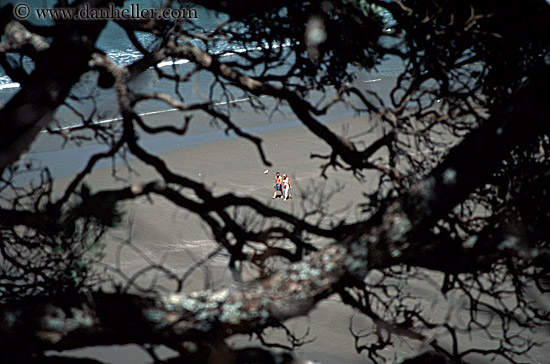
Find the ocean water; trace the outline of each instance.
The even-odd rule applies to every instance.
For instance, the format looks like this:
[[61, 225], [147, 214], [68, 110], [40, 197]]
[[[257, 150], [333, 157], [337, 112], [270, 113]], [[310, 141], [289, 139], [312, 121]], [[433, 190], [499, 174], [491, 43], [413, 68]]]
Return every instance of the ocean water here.
[[[217, 104], [236, 103], [247, 101], [246, 95], [235, 89], [232, 98], [228, 100], [222, 96], [221, 89], [214, 89], [213, 94], [210, 87], [213, 80], [212, 76], [206, 72], [199, 72], [192, 82], [180, 87], [176, 95], [173, 82], [161, 79], [157, 75], [153, 70], [148, 70], [132, 81], [130, 86], [135, 90], [145, 92], [162, 92], [173, 96], [181, 96], [187, 102], [206, 101], [210, 96]], [[99, 89], [96, 84], [96, 75], [93, 71], [82, 76], [80, 82], [73, 87], [72, 92], [73, 100], [67, 101], [87, 118], [91, 115], [94, 122], [101, 123], [110, 122], [118, 119], [118, 107], [114, 90]], [[130, 42], [121, 28], [112, 21], [102, 33], [97, 43], [97, 47], [103, 51], [116, 63], [122, 66], [127, 65], [141, 58], [141, 55]], [[394, 58], [389, 58], [371, 72], [361, 72], [358, 76], [358, 82], [372, 83], [393, 78], [403, 69], [401, 62]], [[19, 91], [19, 84], [10, 79], [0, 66], [0, 107], [9, 101]], [[199, 17], [194, 20], [197, 25], [205, 29], [212, 29], [227, 18], [201, 7], [195, 7]], [[59, 128], [70, 128], [81, 124], [80, 116], [76, 115], [67, 107], [61, 105], [56, 114]], [[168, 73], [177, 72], [183, 73], [194, 67], [187, 60], [179, 59], [165, 60], [158, 66]], [[217, 54], [224, 54], [224, 57], [234, 57], [234, 53], [239, 53], [258, 50], [258, 45], [252, 46], [248, 49], [235, 49], [220, 41], [212, 51]], [[148, 101], [139, 105], [138, 111], [142, 114], [147, 115], [166, 111], [170, 109], [165, 103]], [[153, 48], [157, 41], [153, 35], [138, 32], [137, 37], [146, 47]], [[139, 4], [143, 7], [154, 7], [159, 4], [158, 0], [134, 0], [124, 5]], [[56, 2], [52, 0], [33, 1], [35, 7], [47, 7]], [[29, 59], [23, 59], [25, 69], [32, 70], [33, 66]], [[41, 24], [49, 22], [45, 20], [39, 20], [31, 15], [28, 20]], [[16, 0], [7, 0], [15, 5], [20, 2]]]
[[[96, 75], [93, 71], [82, 76], [80, 82], [74, 86], [71, 92], [80, 101], [67, 101], [87, 117], [95, 110], [94, 118], [96, 122], [107, 122], [116, 116], [117, 111], [116, 98], [113, 90], [106, 90], [96, 87]], [[131, 43], [122, 29], [115, 22], [109, 22], [97, 42], [97, 47], [104, 52], [117, 64], [121, 66], [127, 65], [141, 58], [141, 54]], [[137, 90], [165, 92], [174, 95], [174, 88], [170, 82], [159, 82], [153, 71], [149, 70], [132, 82], [132, 86]], [[9, 78], [0, 66], [0, 106], [5, 104], [19, 91], [20, 85]], [[213, 28], [225, 18], [205, 9], [199, 9], [198, 25], [207, 29]], [[80, 119], [66, 107], [60, 107], [56, 115], [61, 127], [71, 127], [79, 124]], [[176, 67], [180, 72], [190, 68], [186, 60], [168, 60], [161, 63], [160, 67], [166, 69]], [[157, 41], [153, 35], [139, 32], [137, 36], [141, 43], [147, 48], [153, 48]], [[31, 9], [51, 7], [55, 0], [29, 2]], [[143, 7], [152, 7], [160, 1], [142, 0], [133, 0], [125, 5], [139, 4]], [[157, 111], [163, 107], [158, 103], [148, 103], [147, 107], [143, 112]], [[33, 69], [32, 61], [24, 57], [23, 62], [24, 68], [29, 71]], [[28, 20], [38, 24], [49, 24], [46, 20], [39, 20], [31, 15]], [[223, 45], [220, 45], [220, 49], [215, 49], [214, 52], [223, 52]], [[10, 0], [6, 2], [16, 4], [20, 2], [16, 0]], [[181, 91], [186, 97], [186, 89]], [[191, 100], [191, 96], [185, 98]], [[93, 96], [94, 102], [90, 101]]]

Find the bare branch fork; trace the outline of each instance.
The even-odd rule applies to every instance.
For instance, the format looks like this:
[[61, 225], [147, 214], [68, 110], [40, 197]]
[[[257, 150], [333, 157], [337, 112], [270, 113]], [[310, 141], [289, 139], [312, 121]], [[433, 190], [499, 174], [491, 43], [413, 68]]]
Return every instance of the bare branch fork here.
[[[30, 346], [42, 350], [53, 349], [57, 350], [110, 343], [149, 342], [166, 343], [177, 349], [184, 340], [202, 338], [208, 342], [235, 334], [259, 330], [293, 317], [307, 314], [317, 302], [365, 277], [369, 270], [407, 262], [410, 253], [422, 248], [422, 237], [439, 216], [445, 215], [474, 188], [484, 181], [494, 167], [513, 147], [529, 142], [543, 131], [539, 127], [544, 116], [528, 109], [547, 99], [547, 93], [542, 94], [535, 83], [518, 94], [513, 106], [492, 117], [486, 124], [466, 137], [428, 177], [415, 184], [410, 193], [392, 201], [369, 221], [356, 227], [358, 232], [345, 238], [264, 279], [253, 281], [238, 289], [226, 289], [202, 292], [190, 295], [178, 294], [145, 298], [127, 294], [110, 294], [98, 293], [88, 297], [38, 298], [23, 304], [4, 305], [0, 310], [5, 322], [0, 329], [0, 342], [4, 349], [28, 351]], [[477, 162], [465, 164], [461, 156], [466, 150], [477, 158]], [[479, 141], [488, 139], [495, 141], [491, 148]], [[522, 121], [525, 116], [534, 122], [525, 125]], [[113, 310], [125, 314], [112, 316]]]
[[[353, 168], [358, 169], [370, 168], [378, 169], [378, 167], [369, 162], [368, 159], [374, 151], [370, 148], [360, 152], [350, 141], [335, 134], [327, 127], [315, 119], [313, 115], [321, 115], [327, 112], [328, 107], [318, 110], [296, 93], [282, 87], [259, 81], [236, 70], [225, 64], [220, 62], [210, 54], [196, 47], [178, 44], [174, 41], [167, 43], [166, 54], [179, 58], [188, 59], [200, 66], [225, 79], [240, 88], [256, 96], [265, 95], [284, 100], [288, 103], [294, 113], [307, 128], [333, 148], [334, 153]], [[381, 112], [366, 100], [366, 99], [362, 99], [377, 112]], [[348, 92], [358, 92], [352, 89]]]
[[[339, 8], [335, 2], [277, 2], [276, 11], [286, 7], [287, 14], [272, 12], [274, 4], [244, 1], [249, 7], [239, 8], [225, 2], [204, 1], [205, 6], [230, 13], [232, 19], [207, 34], [184, 30], [181, 24], [161, 20], [119, 22], [143, 58], [127, 67], [119, 67], [92, 46], [104, 24], [96, 23], [38, 27], [26, 22], [10, 22], [0, 47], [0, 66], [23, 87], [0, 114], [0, 163], [0, 171], [6, 168], [0, 212], [2, 258], [13, 271], [0, 271], [0, 291], [8, 294], [0, 308], [0, 360], [62, 362], [59, 357], [44, 358], [44, 352], [89, 346], [136, 343], [145, 347], [155, 362], [160, 362], [151, 347], [162, 343], [178, 351], [182, 361], [206, 363], [192, 355], [222, 350], [234, 362], [286, 362], [263, 349], [230, 350], [223, 341], [237, 333], [256, 334], [263, 345], [270, 346], [262, 337], [264, 328], [281, 326], [284, 320], [309, 313], [322, 300], [337, 293], [344, 303], [357, 309], [377, 327], [360, 333], [350, 324], [357, 351], [365, 351], [373, 362], [384, 360], [382, 351], [395, 343], [395, 336], [420, 342], [442, 355], [420, 355], [416, 360], [462, 363], [466, 356], [498, 356], [513, 364], [536, 345], [527, 332], [548, 325], [548, 306], [537, 297], [548, 291], [547, 195], [550, 135], [544, 110], [550, 97], [547, 53], [550, 39], [540, 26], [516, 27], [514, 35], [506, 35], [512, 15], [488, 3], [372, 1], [391, 11], [398, 23], [392, 33], [401, 44], [390, 50], [369, 42], [357, 45], [360, 51], [380, 56], [392, 54], [406, 61], [405, 68], [389, 96], [394, 107], [388, 110], [375, 94], [344, 86], [323, 106], [314, 106], [303, 96], [310, 85], [326, 86], [323, 74], [341, 75], [341, 67], [356, 62], [367, 68], [373, 67], [362, 58], [329, 58], [347, 51], [334, 44], [334, 36], [357, 20], [359, 29], [379, 35], [385, 30], [381, 21], [369, 29], [370, 10], [352, 4]], [[261, 110], [259, 96], [268, 96], [288, 105], [301, 122], [332, 149], [323, 167], [340, 167], [360, 176], [363, 168], [382, 172], [375, 191], [364, 206], [369, 218], [327, 229], [310, 220], [328, 218], [320, 204], [300, 218], [251, 198], [229, 193], [217, 195], [204, 184], [174, 172], [163, 159], [147, 151], [139, 141], [139, 132], [186, 134], [192, 117], [185, 118], [181, 125], [150, 125], [135, 111], [138, 102], [155, 99], [186, 113], [199, 110], [224, 124], [226, 130], [252, 142], [266, 165], [261, 139], [240, 129], [230, 113], [210, 102], [187, 104], [177, 89], [174, 97], [161, 93], [138, 93], [128, 87], [128, 80], [152, 66], [159, 77], [173, 82], [176, 88], [203, 69], [213, 76], [210, 97], [220, 88], [228, 102], [234, 88], [249, 94], [251, 107]], [[87, 286], [74, 284], [68, 254], [48, 258], [60, 243], [79, 258], [79, 247], [97, 243], [110, 224], [104, 217], [117, 219], [117, 202], [153, 194], [198, 216], [211, 230], [219, 251], [226, 249], [233, 265], [259, 268], [259, 278], [218, 289], [183, 295], [180, 290], [191, 269], [181, 278], [164, 264], [146, 260], [147, 267], [126, 278], [126, 288], [110, 293], [88, 290], [99, 283], [86, 280]], [[111, 129], [94, 126], [73, 108], [92, 137], [108, 145], [107, 151], [92, 156], [55, 203], [52, 180], [47, 170], [41, 171], [39, 186], [16, 186], [17, 177], [26, 167], [12, 164], [23, 153], [84, 70], [99, 70], [98, 87], [115, 88], [123, 121]], [[155, 170], [161, 180], [93, 193], [82, 183], [101, 158], [125, 158], [128, 152]], [[364, 147], [332, 132], [317, 119], [339, 102], [380, 119], [389, 133]], [[318, 13], [329, 38], [318, 47], [320, 67], [300, 62], [303, 27], [290, 32], [274, 23], [288, 18], [306, 24], [312, 10]], [[448, 322], [460, 316], [431, 317], [424, 309], [426, 296], [413, 297], [398, 285], [415, 281], [427, 285], [444, 296], [444, 305], [452, 305], [453, 294], [465, 300], [467, 322]], [[280, 46], [280, 39], [297, 39], [296, 46], [233, 55], [230, 59], [209, 53], [219, 40], [246, 47], [255, 37]], [[140, 290], [136, 278], [154, 269], [180, 285], [175, 294], [163, 294], [161, 290]], [[550, 15], [546, 2], [528, 0], [532, 13], [518, 11], [516, 17], [545, 23]], [[169, 57], [189, 59], [193, 65], [187, 73], [165, 72], [156, 65]], [[462, 346], [464, 336], [477, 332], [498, 343], [495, 348]], [[11, 64], [7, 52], [34, 59], [37, 68], [29, 76], [20, 64]], [[152, 51], [140, 43], [136, 34], [139, 30], [163, 38]], [[509, 56], [506, 44], [494, 44], [497, 39], [510, 40], [523, 52]], [[84, 56], [70, 55], [70, 66], [56, 55], [68, 47]], [[386, 146], [389, 162], [379, 166], [374, 158]], [[63, 265], [61, 279], [40, 270]], [[269, 70], [294, 62], [285, 76]], [[445, 339], [438, 343], [429, 332], [433, 329], [444, 331]], [[232, 27], [237, 22], [251, 27], [246, 34]], [[284, 267], [272, 273], [271, 259]], [[451, 148], [444, 139], [448, 134], [456, 146]], [[270, 25], [268, 34], [256, 24]], [[48, 257], [34, 265], [33, 257]], [[9, 135], [16, 135], [15, 151]], [[62, 43], [75, 34], [74, 43]], [[476, 208], [488, 210], [479, 217]], [[129, 294], [134, 289], [148, 295]], [[313, 245], [318, 237], [325, 245]], [[361, 107], [350, 104], [357, 99]]]
[[[42, 46], [37, 49], [37, 56], [41, 57], [41, 62], [37, 62], [36, 68], [21, 85], [21, 89], [0, 111], [0, 175], [6, 167], [18, 159], [21, 154], [27, 150], [40, 131], [47, 127], [52, 121], [55, 110], [64, 103], [71, 88], [79, 79], [82, 74], [89, 70], [88, 62], [92, 53], [96, 51], [94, 47], [97, 38], [107, 23], [104, 21], [74, 22], [69, 25], [62, 35], [55, 37], [53, 42], [48, 47]], [[14, 27], [16, 32], [35, 44], [36, 35], [32, 35], [21, 26]], [[104, 6], [109, 2], [106, 0], [91, 1], [91, 6]], [[67, 54], [60, 59], [59, 54]], [[66, 53], [64, 49], [72, 49]], [[40, 87], [47, 84], [49, 87]]]

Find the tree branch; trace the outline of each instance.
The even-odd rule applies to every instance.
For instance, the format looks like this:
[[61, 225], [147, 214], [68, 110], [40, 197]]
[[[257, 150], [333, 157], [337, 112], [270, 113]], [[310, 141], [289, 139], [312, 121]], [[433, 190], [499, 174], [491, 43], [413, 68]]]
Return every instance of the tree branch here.
[[[29, 147], [40, 131], [44, 129], [53, 119], [53, 115], [58, 106], [62, 105], [71, 88], [79, 79], [81, 75], [89, 69], [88, 62], [94, 49], [94, 45], [100, 33], [104, 27], [107, 21], [88, 21], [86, 22], [73, 22], [66, 25], [66, 29], [54, 38], [49, 48], [41, 52], [39, 57], [35, 58], [35, 69], [29, 77], [27, 83], [21, 85], [21, 89], [0, 111], [0, 176], [6, 167], [17, 160]], [[90, 6], [98, 6], [106, 4], [106, 0], [97, 0], [91, 2]], [[60, 53], [66, 56], [59, 57]]]
[[[410, 193], [394, 200], [361, 227], [360, 236], [350, 232], [348, 237], [315, 253], [264, 279], [255, 280], [237, 289], [212, 290], [190, 295], [180, 294], [144, 298], [128, 294], [94, 294], [91, 298], [73, 297], [69, 299], [39, 298], [3, 306], [0, 311], [5, 323], [0, 328], [0, 342], [6, 350], [58, 350], [90, 345], [136, 343], [171, 343], [173, 347], [186, 340], [203, 340], [222, 339], [237, 333], [256, 331], [293, 317], [307, 314], [319, 301], [357, 280], [362, 280], [370, 269], [390, 266], [406, 261], [407, 256], [416, 250], [421, 250], [422, 236], [437, 218], [446, 214], [474, 188], [484, 181], [500, 160], [516, 145], [531, 141], [545, 126], [539, 119], [546, 119], [530, 108], [548, 99], [548, 91], [542, 93], [535, 83], [521, 92], [509, 108], [491, 118], [486, 124], [466, 137], [429, 176], [414, 185]], [[468, 163], [463, 162], [465, 150], [477, 159]], [[451, 167], [456, 172], [454, 182], [447, 173]], [[487, 147], [487, 140], [497, 141], [496, 147]], [[533, 124], [522, 123], [524, 117], [529, 117]], [[402, 244], [410, 241], [410, 249]], [[540, 83], [549, 79], [541, 76]], [[112, 316], [113, 310], [122, 314]]]

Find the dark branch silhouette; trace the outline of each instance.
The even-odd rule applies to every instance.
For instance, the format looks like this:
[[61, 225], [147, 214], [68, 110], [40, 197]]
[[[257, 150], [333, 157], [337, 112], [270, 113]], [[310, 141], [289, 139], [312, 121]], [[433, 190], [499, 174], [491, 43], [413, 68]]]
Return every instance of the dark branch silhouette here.
[[[513, 1], [400, 1], [196, 2], [223, 17], [205, 29], [195, 19], [59, 20], [43, 25], [15, 18], [12, 4], [0, 7], [0, 68], [20, 89], [0, 110], [0, 356], [2, 362], [99, 363], [97, 359], [79, 359], [56, 354], [70, 349], [104, 345], [139, 344], [155, 363], [296, 363], [292, 350], [309, 342], [285, 327], [286, 320], [310, 314], [321, 302], [336, 296], [372, 325], [363, 330], [350, 321], [350, 341], [374, 363], [391, 362], [395, 356], [387, 353], [401, 345], [423, 349], [393, 353], [406, 363], [464, 363], [497, 360], [510, 363], [530, 362], [530, 355], [542, 344], [550, 322], [548, 301], [550, 256], [548, 246], [550, 131], [547, 121], [550, 77], [550, 6], [544, 0], [528, 0], [519, 9]], [[243, 98], [250, 113], [289, 112], [330, 150], [310, 150], [310, 158], [321, 160], [321, 175], [330, 180], [338, 172], [373, 184], [354, 201], [362, 206], [362, 215], [352, 220], [330, 211], [326, 204], [332, 193], [302, 194], [301, 212], [284, 210], [245, 193], [218, 191], [178, 169], [146, 146], [147, 137], [156, 134], [192, 139], [190, 129], [206, 115], [227, 134], [250, 142], [263, 165], [271, 166], [278, 156], [269, 154], [261, 134], [251, 132], [240, 124], [238, 98]], [[200, 220], [212, 240], [212, 251], [182, 273], [145, 255], [130, 237], [121, 244], [134, 247], [147, 264], [133, 273], [102, 262], [105, 241], [120, 223], [127, 203], [144, 199], [166, 202]], [[36, 166], [24, 156], [43, 130], [63, 140], [63, 146], [97, 145], [102, 151], [92, 153], [60, 191], [47, 166]], [[232, 275], [232, 285], [189, 292], [183, 288], [192, 273], [223, 252]], [[96, 45], [109, 22], [119, 27], [141, 57], [121, 66]], [[382, 67], [389, 56], [404, 64], [387, 95], [356, 82], [357, 74]], [[83, 96], [75, 90], [88, 74], [99, 89], [112, 90], [117, 104], [117, 118], [103, 124], [95, 95]], [[352, 136], [336, 132], [321, 118], [343, 106], [366, 122], [364, 131]], [[111, 161], [112, 174], [123, 186], [92, 190], [86, 181], [104, 161]], [[139, 110], [154, 101], [181, 114], [181, 122], [148, 120]], [[174, 86], [171, 93], [132, 83], [148, 73]], [[78, 118], [80, 124], [67, 128], [55, 127], [55, 113], [64, 106]], [[75, 9], [86, 3], [92, 8], [122, 7], [122, 1], [99, 0], [57, 4]], [[126, 167], [130, 176], [139, 176], [135, 166], [145, 166], [155, 176], [139, 183], [118, 175]], [[257, 338], [257, 346], [230, 347], [227, 341], [241, 333]], [[273, 327], [285, 333], [289, 345], [268, 342], [264, 332]], [[185, 94], [202, 76], [209, 81], [199, 100]], [[178, 358], [160, 359], [154, 351], [158, 344], [174, 349]], [[184, 59], [191, 67], [163, 67], [162, 62]], [[164, 8], [183, 9], [186, 4], [168, 0]], [[86, 100], [95, 106], [91, 114], [80, 109]], [[137, 282], [154, 275], [146, 289]], [[139, 34], [147, 34], [153, 41], [145, 43]]]

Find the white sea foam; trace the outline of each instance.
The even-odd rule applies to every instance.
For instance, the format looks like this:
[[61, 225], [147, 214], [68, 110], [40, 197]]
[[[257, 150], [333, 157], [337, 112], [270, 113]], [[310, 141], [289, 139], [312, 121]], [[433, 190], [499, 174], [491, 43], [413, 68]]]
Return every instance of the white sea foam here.
[[19, 88], [20, 86], [20, 84], [16, 82], [7, 82], [5, 83], [0, 83], [0, 90], [10, 89], [15, 88]]
[[[217, 47], [212, 50], [215, 55], [221, 57], [225, 57], [241, 53], [259, 51], [272, 48], [286, 47], [290, 45], [290, 41], [287, 41], [279, 44], [268, 44], [267, 42], [250, 44], [246, 47], [235, 48], [231, 49], [227, 43], [220, 42]], [[128, 48], [124, 50], [118, 50], [114, 49], [106, 52], [108, 56], [119, 66], [127, 66], [144, 56], [137, 50]], [[20, 84], [11, 80], [8, 76], [0, 76], [0, 91], [10, 89], [16, 89], [20, 87]], [[162, 68], [189, 63], [188, 59], [171, 59], [160, 62], [157, 66]], [[152, 115], [167, 112], [175, 111], [177, 109], [169, 109], [165, 110], [147, 112], [140, 114], [144, 116]], [[102, 124], [120, 121], [120, 118], [114, 118], [112, 119], [105, 119], [95, 122], [95, 124]], [[80, 123], [53, 129], [54, 130], [69, 130], [81, 126]], [[234, 100], [227, 102], [220, 102], [215, 105], [231, 104], [248, 100], [248, 98]]]
[[[214, 54], [218, 56], [226, 56], [253, 51], [258, 51], [273, 48], [285, 47], [290, 45], [290, 40], [282, 44], [270, 44], [265, 43], [260, 46], [243, 47], [227, 51], [227, 44], [222, 44], [216, 48], [219, 49], [214, 51]], [[127, 49], [125, 50], [115, 50], [107, 51], [107, 56], [113, 60], [118, 66], [126, 66], [140, 59], [143, 55], [138, 51], [134, 49]], [[10, 77], [5, 75], [0, 77], [0, 90], [19, 88], [20, 84], [12, 81]], [[159, 63], [158, 67], [162, 68], [189, 63], [189, 60], [185, 59], [179, 59], [175, 60], [166, 60]]]
[[190, 62], [186, 59], [179, 59], [177, 60], [171, 60], [163, 61], [158, 64], [159, 69], [160, 68], [176, 65], [188, 63]]

